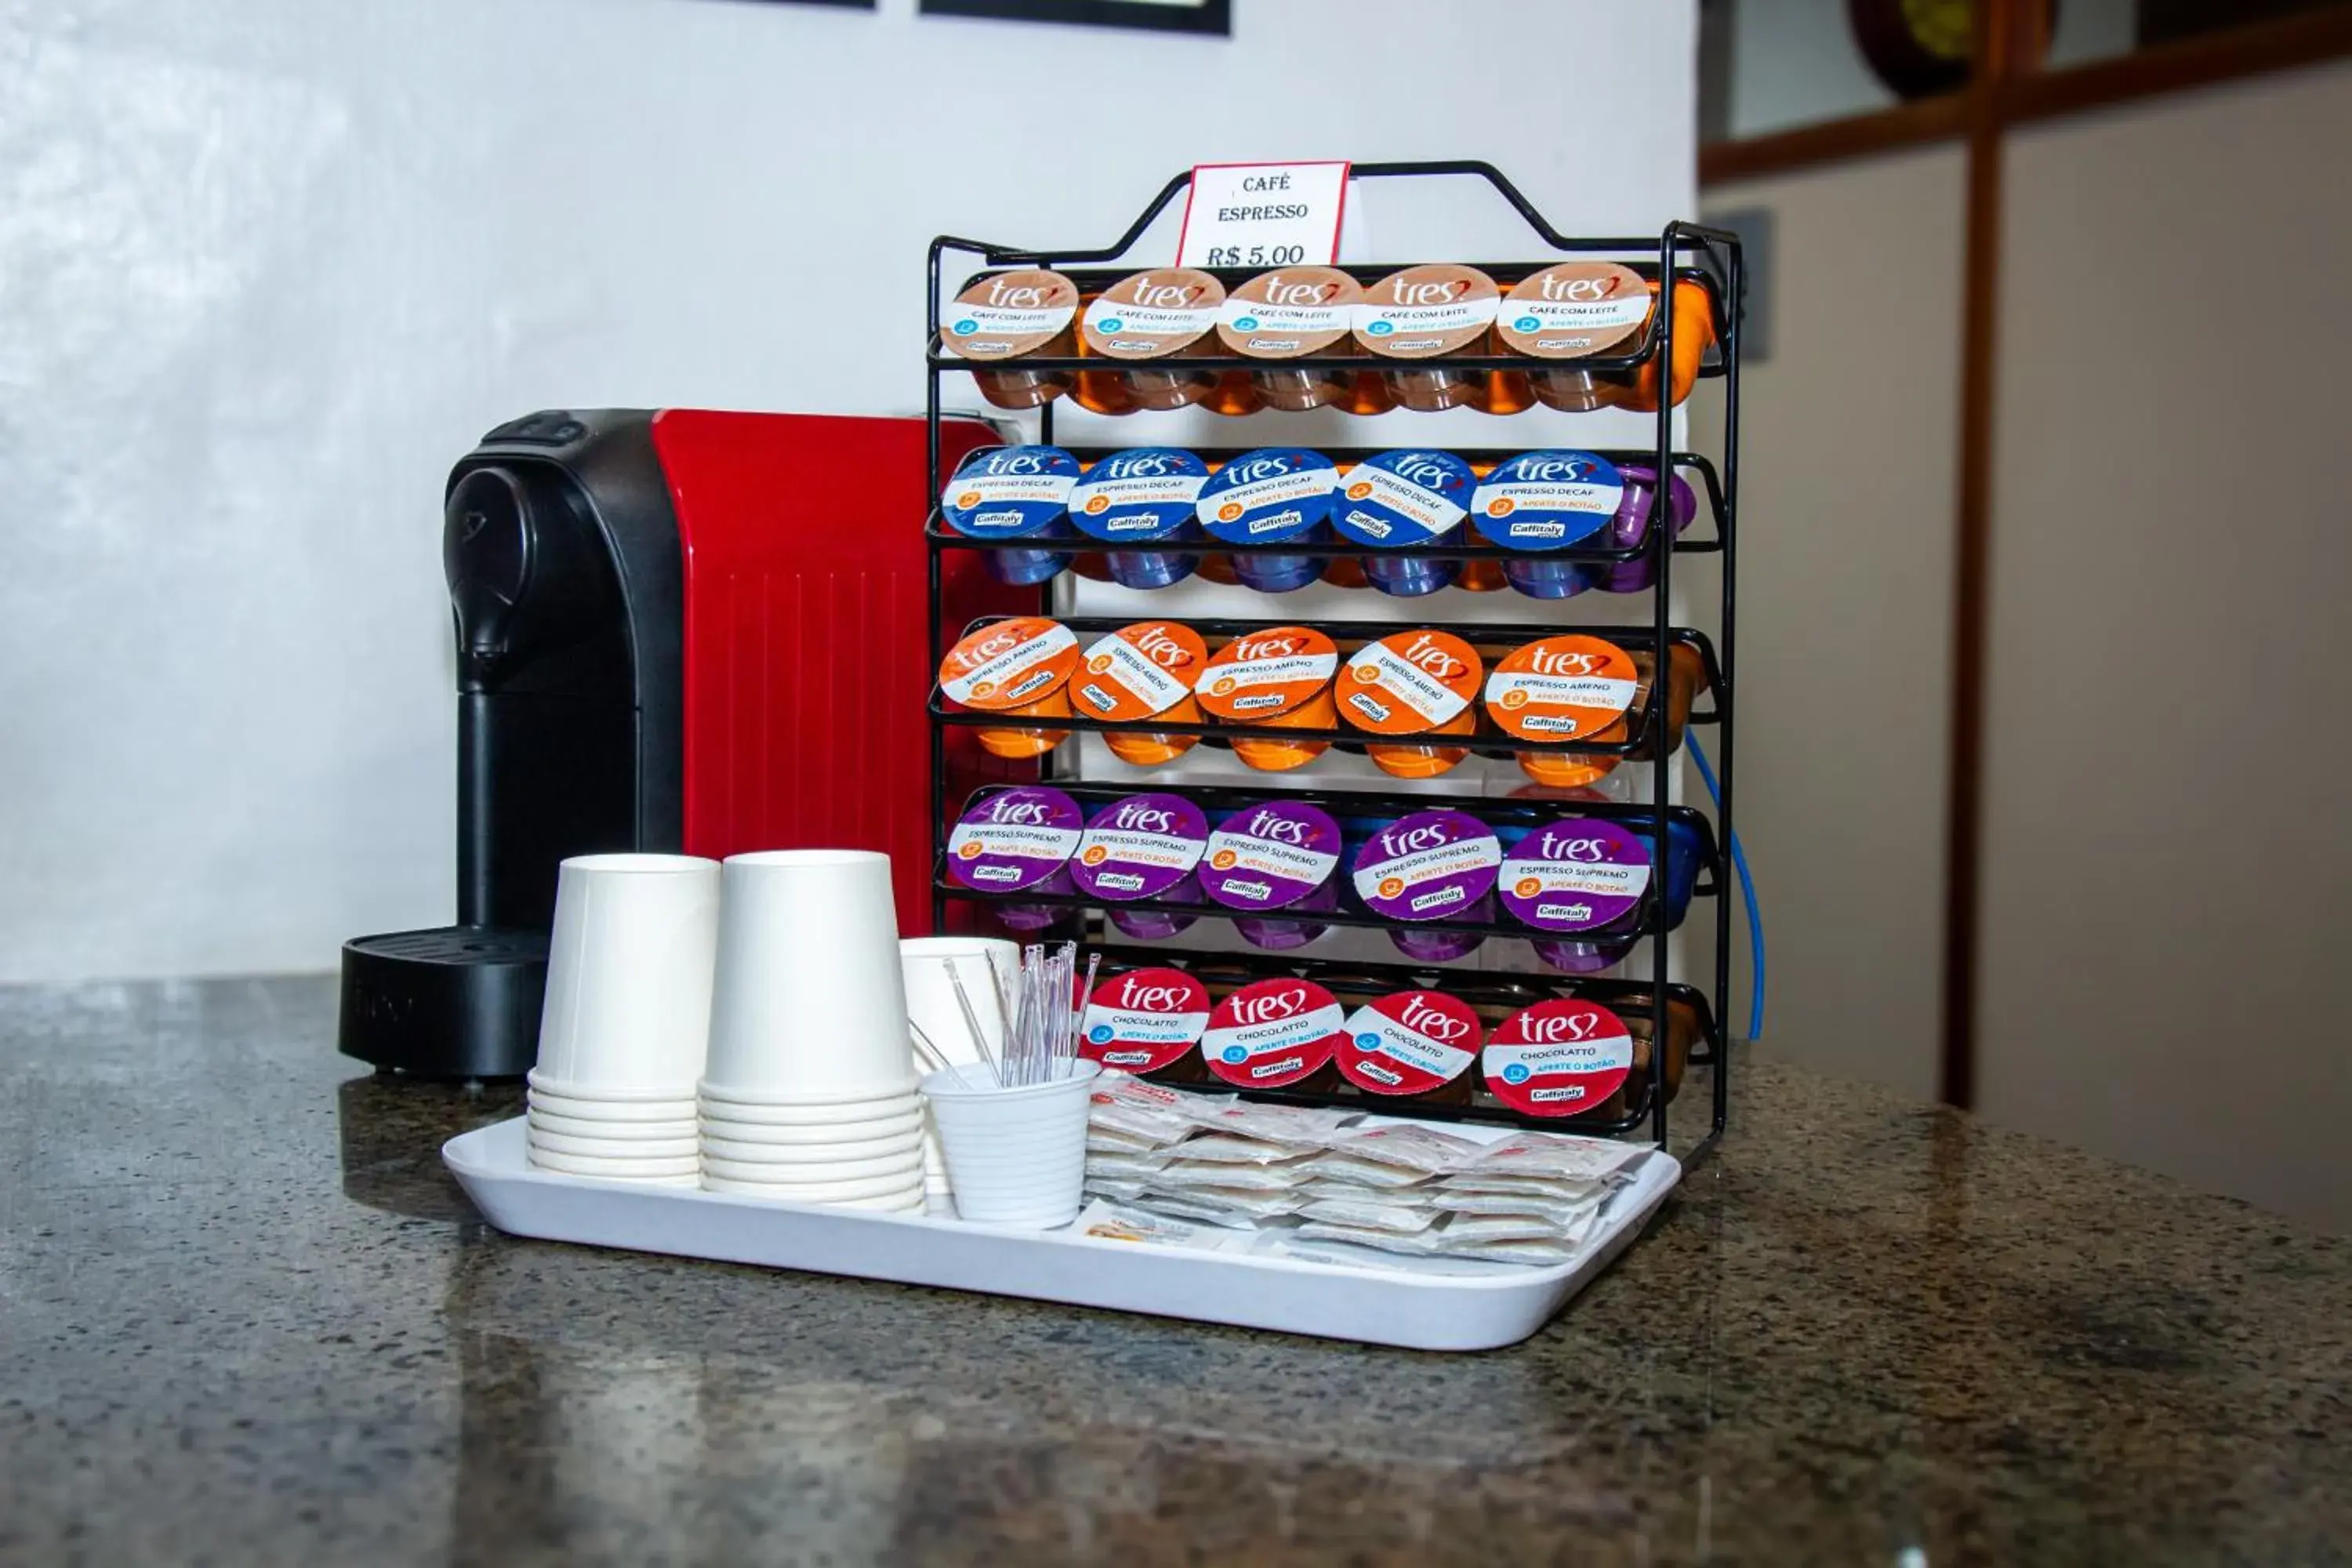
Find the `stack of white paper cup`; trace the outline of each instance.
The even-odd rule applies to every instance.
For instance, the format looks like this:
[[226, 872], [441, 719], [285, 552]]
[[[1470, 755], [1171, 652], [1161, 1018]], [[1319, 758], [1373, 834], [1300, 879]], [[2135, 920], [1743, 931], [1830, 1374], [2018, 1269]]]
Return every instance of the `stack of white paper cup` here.
[[674, 855], [610, 854], [573, 858], [561, 863], [537, 1062], [529, 1078], [527, 1148], [532, 1166], [566, 1174], [660, 1184], [694, 1185], [698, 1176], [694, 1098], [708, 1038], [719, 910], [720, 867], [710, 859]]
[[[899, 946], [909, 1024], [950, 1066], [1001, 1060], [1004, 1030], [1002, 998], [1011, 993], [1018, 973], [1019, 946], [1012, 941], [967, 937], [931, 937], [902, 940]], [[924, 1143], [926, 1201], [938, 1202], [951, 1197], [951, 1185], [935, 1127], [927, 1126]], [[969, 1022], [955, 988], [959, 977], [972, 1011]], [[977, 1022], [982, 1037], [975, 1041], [971, 1024]]]
[[924, 1205], [922, 1116], [910, 1044], [887, 856], [871, 852], [809, 850], [742, 854], [727, 859], [708, 1054], [698, 1094], [701, 1186], [713, 1192], [898, 1211], [919, 1211]]
[[1094, 1060], [1062, 1062], [1057, 1077], [1028, 1087], [1003, 1088], [987, 1066], [952, 1068], [926, 1076], [921, 1086], [941, 1139], [960, 1217], [969, 1222], [1042, 1229], [1068, 1224], [1081, 1208], [1090, 1096], [1102, 1068]]

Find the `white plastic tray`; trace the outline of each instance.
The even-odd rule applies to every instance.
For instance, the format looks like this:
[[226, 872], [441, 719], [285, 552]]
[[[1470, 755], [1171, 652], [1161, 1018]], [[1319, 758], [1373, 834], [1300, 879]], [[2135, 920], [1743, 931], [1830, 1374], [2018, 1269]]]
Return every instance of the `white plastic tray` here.
[[1643, 1227], [1680, 1177], [1680, 1163], [1659, 1151], [1647, 1153], [1574, 1260], [1544, 1268], [1494, 1265], [1488, 1272], [1444, 1276], [1108, 1240], [1066, 1230], [1027, 1233], [967, 1224], [950, 1217], [886, 1214], [570, 1176], [531, 1168], [527, 1163], [525, 1119], [519, 1118], [449, 1140], [442, 1155], [477, 1207], [499, 1230], [523, 1237], [969, 1290], [1433, 1351], [1485, 1351], [1529, 1337], [1614, 1259]]

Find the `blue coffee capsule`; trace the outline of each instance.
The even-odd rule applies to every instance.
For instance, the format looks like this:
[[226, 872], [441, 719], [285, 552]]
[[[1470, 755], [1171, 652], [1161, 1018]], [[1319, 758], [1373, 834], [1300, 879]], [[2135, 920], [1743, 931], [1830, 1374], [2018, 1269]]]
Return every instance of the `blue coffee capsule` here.
[[[1456, 535], [1476, 480], [1468, 464], [1451, 453], [1422, 449], [1399, 449], [1381, 453], [1356, 465], [1345, 477], [1333, 522], [1341, 537], [1378, 552], [1442, 543]], [[1375, 588], [1395, 596], [1416, 596], [1438, 591], [1458, 579], [1459, 562], [1387, 557], [1374, 552], [1361, 558], [1365, 577]]]
[[[1304, 448], [1265, 447], [1244, 454], [1224, 464], [1201, 489], [1197, 510], [1202, 524], [1212, 536], [1231, 543], [1257, 547], [1273, 543], [1325, 540], [1339, 482], [1337, 466], [1324, 455]], [[1255, 548], [1234, 551], [1229, 558], [1237, 580], [1260, 593], [1286, 593], [1304, 587], [1320, 578], [1327, 562], [1316, 556], [1265, 553]]]
[[1506, 561], [1505, 575], [1523, 595], [1546, 599], [1564, 599], [1591, 588], [1606, 574], [1591, 565], [1540, 559], [1541, 554], [1581, 543], [1609, 528], [1624, 498], [1624, 477], [1606, 458], [1583, 451], [1543, 450], [1519, 454], [1496, 468], [1477, 488], [1470, 503], [1474, 528], [1489, 542], [1528, 557]]
[[[1207, 465], [1191, 452], [1171, 447], [1142, 447], [1118, 452], [1097, 460], [1086, 472], [1068, 498], [1070, 513], [1077, 527], [1091, 538], [1116, 544], [1198, 537], [1192, 526], [1196, 500], [1208, 476]], [[1107, 563], [1113, 580], [1124, 586], [1144, 590], [1168, 586], [1194, 574], [1199, 558], [1182, 553], [1122, 549], [1108, 552]]]
[[[1068, 504], [1081, 468], [1073, 455], [1056, 446], [1020, 446], [984, 447], [968, 457], [943, 489], [939, 504], [948, 527], [973, 539], [1069, 538]], [[1013, 549], [983, 552], [989, 572], [1001, 582], [1024, 586], [1046, 582], [1067, 566], [1073, 556], [1067, 552]]]

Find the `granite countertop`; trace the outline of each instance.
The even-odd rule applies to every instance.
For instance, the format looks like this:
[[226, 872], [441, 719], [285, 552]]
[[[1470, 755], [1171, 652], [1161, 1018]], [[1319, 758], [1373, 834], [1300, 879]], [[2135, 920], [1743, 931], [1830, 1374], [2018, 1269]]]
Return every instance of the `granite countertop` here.
[[2352, 1247], [2149, 1175], [1863, 1089], [1759, 1062], [1737, 1081], [1734, 1132], [1621, 1264], [1528, 1343], [1485, 1355], [1441, 1357], [1080, 1310], [509, 1239], [485, 1227], [439, 1164], [445, 1138], [518, 1111], [519, 1094], [381, 1081], [333, 1053], [333, 984], [309, 979], [0, 991], [0, 1563], [2125, 1563], [2352, 1561]]

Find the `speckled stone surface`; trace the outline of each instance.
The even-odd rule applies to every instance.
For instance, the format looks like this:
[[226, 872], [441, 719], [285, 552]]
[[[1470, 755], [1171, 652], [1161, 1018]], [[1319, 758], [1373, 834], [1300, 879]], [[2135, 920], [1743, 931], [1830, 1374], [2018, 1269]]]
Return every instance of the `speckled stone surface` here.
[[307, 979], [0, 992], [0, 1563], [2315, 1563], [2352, 1560], [2352, 1248], [2148, 1175], [1853, 1087], [1759, 1063], [1738, 1079], [1734, 1134], [1619, 1266], [1530, 1342], [1485, 1356], [1441, 1357], [968, 1296], [507, 1239], [482, 1226], [437, 1160], [446, 1137], [515, 1113], [520, 1096], [379, 1081], [332, 1052], [333, 986]]

